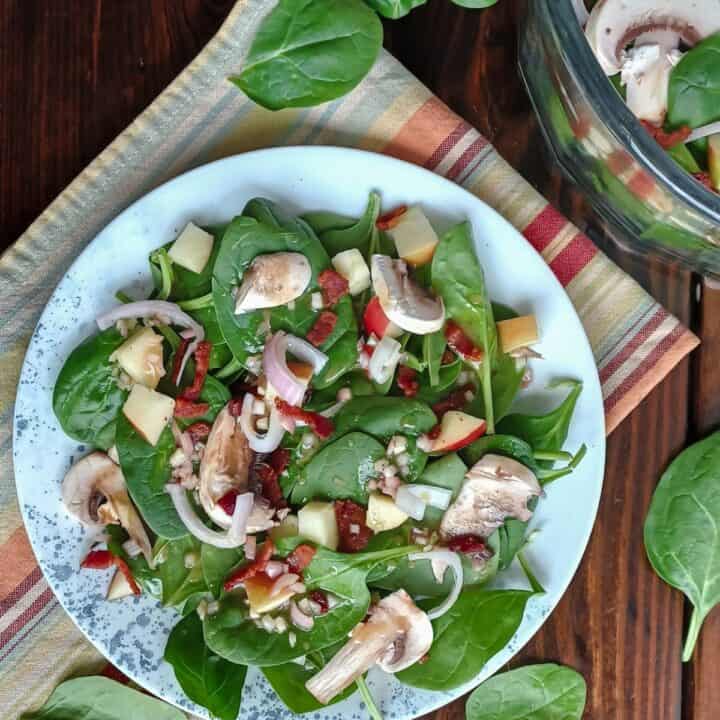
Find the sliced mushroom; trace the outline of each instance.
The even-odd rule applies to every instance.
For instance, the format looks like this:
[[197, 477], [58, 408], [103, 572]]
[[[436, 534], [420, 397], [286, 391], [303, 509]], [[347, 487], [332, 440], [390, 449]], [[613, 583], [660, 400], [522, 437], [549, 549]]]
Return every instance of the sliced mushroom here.
[[[590, 14], [586, 28], [586, 35], [593, 51], [606, 74], [612, 76], [622, 70], [624, 50], [640, 37], [647, 43], [648, 34], [663, 31], [673, 32], [678, 42], [672, 46], [677, 48], [681, 40], [685, 45], [692, 46], [704, 38], [720, 30], [720, 4], [715, 0], [598, 0]], [[664, 34], [666, 47], [669, 35]]]
[[[217, 416], [207, 440], [199, 471], [199, 497], [201, 505], [212, 521], [220, 527], [226, 529], [231, 526], [232, 518], [217, 502], [231, 491], [241, 494], [248, 491], [250, 471], [255, 459], [255, 454], [250, 448], [246, 437], [227, 405]], [[274, 511], [262, 497], [256, 499], [248, 521], [247, 532], [251, 534], [266, 530], [274, 526], [272, 518]]]
[[242, 283], [236, 292], [235, 314], [240, 314], [254, 310], [282, 306], [300, 297], [306, 290], [310, 282], [312, 273], [309, 261], [301, 253], [283, 252], [271, 253], [273, 254], [260, 255], [255, 258], [243, 275]]
[[441, 298], [434, 298], [409, 277], [407, 265], [403, 260], [396, 260], [384, 255], [373, 255], [371, 259], [371, 273], [373, 286], [381, 306], [388, 319], [405, 331], [421, 335], [432, 333], [441, 329], [445, 319], [444, 305]]
[[329, 702], [376, 663], [387, 672], [394, 673], [410, 666], [423, 657], [429, 650], [433, 640], [433, 628], [428, 616], [416, 606], [411, 597], [401, 589], [382, 599], [371, 611], [369, 620], [358, 624], [351, 633], [350, 639], [328, 664], [306, 683], [307, 690], [323, 705]]
[[543, 493], [535, 474], [524, 465], [514, 460], [503, 456], [487, 454], [467, 472], [459, 494], [457, 498], [444, 514], [440, 528], [441, 534], [445, 539], [463, 535], [474, 535], [487, 538], [509, 518], [516, 518], [525, 522], [532, 517], [532, 512], [527, 506], [529, 500]]
[[99, 527], [109, 524], [120, 524], [140, 548], [149, 565], [153, 567], [152, 549], [144, 526], [128, 495], [124, 478], [120, 468], [107, 454], [97, 451], [83, 458], [73, 465], [64, 478], [62, 486], [62, 500], [68, 511], [83, 523], [91, 527]]

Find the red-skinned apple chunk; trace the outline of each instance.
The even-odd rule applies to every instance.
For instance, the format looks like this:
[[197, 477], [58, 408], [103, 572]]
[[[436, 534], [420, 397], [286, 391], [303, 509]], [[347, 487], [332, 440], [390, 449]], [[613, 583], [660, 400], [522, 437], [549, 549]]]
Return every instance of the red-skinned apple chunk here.
[[452, 410], [445, 413], [441, 421], [440, 432], [433, 442], [432, 452], [451, 452], [463, 448], [481, 436], [486, 432], [487, 424], [485, 420], [457, 410]]

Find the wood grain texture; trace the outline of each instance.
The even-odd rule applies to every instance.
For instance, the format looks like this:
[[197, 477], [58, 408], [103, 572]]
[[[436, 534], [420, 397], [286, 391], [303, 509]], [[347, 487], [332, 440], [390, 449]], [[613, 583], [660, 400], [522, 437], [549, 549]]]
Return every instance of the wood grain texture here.
[[[713, 322], [720, 312], [720, 292], [706, 289], [701, 313], [695, 310], [693, 278], [686, 271], [648, 261], [607, 238], [588, 218], [583, 198], [556, 173], [542, 152], [542, 139], [516, 69], [515, 15], [520, 9], [520, 0], [500, 0], [500, 4], [485, 12], [464, 11], [445, 0], [433, 0], [404, 20], [386, 24], [386, 45], [439, 96], [494, 142], [502, 154], [557, 206], [589, 232], [612, 257], [685, 322], [698, 322], [706, 344], [695, 360], [682, 363], [610, 437], [605, 488], [597, 524], [587, 553], [570, 589], [546, 625], [515, 661], [556, 660], [582, 671], [590, 687], [586, 717], [595, 720], [680, 720], [683, 695], [680, 647], [682, 639], [683, 599], [654, 576], [645, 558], [641, 540], [642, 525], [652, 491], [663, 468], [687, 440], [691, 390], [693, 433], [701, 433], [720, 422], [720, 371], [717, 367], [720, 334]], [[68, 182], [160, 92], [209, 40], [232, 5], [232, 0], [0, 0], [0, 244], [10, 244]], [[717, 649], [720, 645], [720, 621], [716, 612], [702, 636], [697, 655], [704, 660], [686, 669], [684, 720], [709, 720], [718, 716]], [[458, 720], [464, 717], [463, 700], [428, 716], [434, 720]]]

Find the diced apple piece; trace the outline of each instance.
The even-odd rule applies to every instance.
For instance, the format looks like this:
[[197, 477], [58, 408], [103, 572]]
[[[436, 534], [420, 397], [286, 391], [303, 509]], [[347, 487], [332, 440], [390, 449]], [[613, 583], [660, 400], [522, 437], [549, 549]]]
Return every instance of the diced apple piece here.
[[250, 611], [254, 615], [258, 615], [269, 612], [279, 607], [296, 593], [288, 587], [284, 588], [274, 595], [271, 595], [272, 589], [276, 581], [263, 574], [259, 574], [247, 579], [243, 582], [247, 595]]
[[110, 357], [110, 361], [116, 361], [133, 381], [152, 389], [156, 388], [160, 380], [166, 374], [163, 361], [162, 336], [156, 333], [149, 326], [144, 328], [130, 336]]
[[497, 326], [502, 352], [508, 353], [518, 349], [530, 346], [540, 341], [536, 319], [534, 315], [528, 315], [520, 317], [497, 322]]
[[387, 231], [395, 243], [399, 257], [413, 266], [421, 266], [431, 261], [439, 240], [438, 236], [427, 218], [419, 206], [411, 206], [405, 213], [401, 215], [395, 225]]
[[477, 418], [461, 411], [451, 410], [444, 414], [441, 423], [440, 433], [433, 443], [431, 452], [451, 452], [466, 446], [484, 434], [487, 426], [485, 419]]
[[212, 253], [214, 239], [212, 235], [201, 229], [190, 221], [177, 238], [168, 252], [169, 257], [177, 264], [195, 273], [201, 273], [205, 267]]
[[708, 164], [712, 186], [716, 191], [720, 192], [720, 134], [713, 134], [708, 139]]
[[333, 550], [337, 549], [339, 542], [338, 528], [333, 503], [313, 501], [301, 508], [298, 513], [298, 534], [303, 537]]
[[134, 595], [133, 590], [125, 576], [121, 571], [117, 570], [114, 575], [108, 589], [106, 599], [111, 601], [113, 600], [117, 600]]
[[386, 495], [379, 493], [371, 493], [369, 497], [368, 508], [366, 516], [366, 524], [373, 532], [377, 533], [394, 529], [400, 526], [408, 519], [408, 515], [398, 508], [393, 499]]
[[335, 269], [341, 276], [347, 280], [350, 294], [354, 296], [359, 294], [371, 286], [370, 269], [360, 251], [356, 247], [336, 254], [332, 259], [332, 264]]
[[269, 534], [272, 540], [275, 541], [285, 538], [298, 536], [299, 532], [298, 517], [295, 515], [289, 514], [282, 520], [280, 524], [270, 529]]
[[174, 399], [137, 383], [132, 389], [123, 407], [123, 413], [142, 437], [154, 447], [157, 443], [160, 436], [172, 417], [174, 412], [175, 403]]

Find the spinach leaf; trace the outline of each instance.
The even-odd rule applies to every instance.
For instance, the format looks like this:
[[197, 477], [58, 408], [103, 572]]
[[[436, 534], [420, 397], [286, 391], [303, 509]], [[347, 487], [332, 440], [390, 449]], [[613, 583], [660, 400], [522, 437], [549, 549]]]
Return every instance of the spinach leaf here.
[[[328, 648], [309, 653], [306, 657], [303, 665], [293, 662], [277, 666], [265, 667], [262, 671], [275, 692], [292, 712], [300, 714], [321, 710], [327, 706], [320, 703], [306, 690], [305, 683], [324, 667], [343, 646], [345, 642], [341, 642]], [[335, 704], [352, 695], [356, 690], [356, 685], [352, 685], [330, 701], [329, 705]]]
[[509, 435], [498, 434], [490, 436], [484, 436], [475, 441], [461, 451], [462, 458], [471, 466], [478, 462], [485, 454], [494, 453], [515, 459], [535, 472], [537, 471], [537, 464], [533, 455], [533, 451], [530, 445], [520, 438]]
[[53, 393], [53, 408], [56, 416], [65, 433], [73, 439], [105, 450], [114, 444], [115, 436], [115, 422], [128, 393], [118, 387], [109, 357], [125, 340], [116, 329], [110, 328], [84, 341], [69, 355], [58, 376]]
[[423, 358], [427, 368], [429, 378], [430, 386], [434, 388], [440, 384], [440, 371], [442, 364], [442, 358], [447, 344], [446, 339], [442, 330], [423, 336]]
[[[525, 538], [528, 526], [528, 522], [519, 520], [515, 518], [508, 518], [501, 527], [497, 531], [498, 535], [499, 549], [498, 554], [499, 570], [504, 570], [509, 568], [515, 558], [525, 543]], [[528, 503], [528, 506], [533, 512], [537, 504], [537, 498], [532, 498]]]
[[372, 192], [369, 196], [367, 207], [361, 218], [354, 224], [345, 228], [330, 229], [320, 234], [320, 240], [330, 256], [349, 249], [357, 249], [369, 260], [371, 240], [376, 221], [380, 213], [381, 201], [379, 194]]
[[561, 450], [564, 443], [567, 438], [569, 427], [576, 404], [582, 389], [582, 382], [575, 380], [566, 380], [554, 383], [551, 387], [570, 387], [571, 389], [567, 397], [557, 408], [545, 415], [537, 416], [518, 414], [512, 414], [503, 419], [498, 426], [498, 433], [515, 436], [525, 441], [535, 450]]
[[687, 172], [693, 174], [701, 172], [702, 169], [695, 158], [692, 153], [685, 144], [680, 144], [666, 150], [667, 152], [677, 163], [682, 168]]
[[[223, 383], [212, 376], [207, 375], [200, 396], [199, 400], [209, 405], [208, 411], [204, 416], [189, 418], [176, 418], [176, 422], [182, 430], [196, 422], [202, 421], [209, 422], [211, 425], [217, 415], [231, 398], [231, 393]], [[177, 388], [173, 386], [172, 390], [173, 394], [177, 392]]]
[[527, 720], [581, 720], [586, 702], [586, 684], [582, 676], [574, 670], [554, 664], [538, 664], [519, 668], [492, 677], [479, 686], [469, 697], [466, 707], [467, 720], [505, 720], [512, 717]]
[[327, 231], [332, 230], [341, 230], [349, 228], [357, 223], [357, 219], [328, 211], [311, 211], [301, 216], [304, 221], [309, 225], [318, 236]]
[[[341, 376], [333, 383], [325, 387], [314, 389], [309, 400], [302, 406], [308, 410], [319, 411], [325, 410], [336, 403], [338, 391], [343, 388], [350, 388], [353, 397], [358, 397], [372, 395], [374, 391], [373, 385], [362, 370], [353, 369], [346, 374]], [[328, 354], [332, 360], [332, 355], [345, 339], [341, 339]], [[322, 376], [323, 372], [318, 377]]]
[[364, 0], [368, 5], [382, 16], [391, 19], [398, 19], [407, 15], [415, 8], [426, 4], [427, 0]]
[[[419, 483], [447, 489], [453, 491], [452, 502], [456, 499], [463, 482], [467, 468], [465, 464], [456, 453], [450, 453], [430, 463], [425, 469], [418, 481]], [[427, 505], [422, 525], [435, 529], [439, 527], [444, 511]]]
[[385, 441], [397, 434], [416, 436], [429, 431], [437, 424], [436, 416], [427, 404], [412, 398], [367, 396], [354, 398], [347, 402], [335, 417], [335, 432], [337, 436], [356, 430], [364, 432]]
[[656, 573], [666, 582], [684, 593], [694, 606], [683, 652], [683, 661], [690, 661], [703, 620], [720, 599], [720, 482], [720, 433], [716, 433], [686, 449], [674, 460], [663, 474], [652, 499], [644, 528], [644, 538], [647, 554]]
[[[328, 361], [321, 372], [312, 378], [311, 385], [316, 390], [322, 390], [333, 386], [344, 376], [356, 367], [358, 358], [357, 342], [358, 338], [357, 329], [351, 329], [341, 336], [327, 352]], [[327, 406], [328, 407], [336, 402], [336, 398], [334, 394]], [[315, 392], [311, 401], [317, 402]]]
[[189, 699], [207, 709], [212, 715], [220, 720], [237, 720], [247, 668], [227, 661], [210, 652], [204, 642], [202, 622], [196, 612], [192, 612], [178, 623], [169, 635], [163, 658], [173, 667], [176, 679]]
[[77, 720], [84, 718], [95, 720], [126, 720], [130, 717], [134, 720], [185, 720], [185, 715], [179, 710], [155, 698], [104, 677], [94, 676], [68, 680], [56, 687], [51, 696], [40, 710], [22, 715], [20, 720]]
[[151, 570], [142, 554], [132, 557], [127, 554], [123, 546], [130, 536], [120, 525], [107, 525], [105, 531], [108, 536], [107, 545], [108, 550], [115, 556], [124, 559], [127, 563], [136, 581], [144, 592], [158, 600], [162, 600], [162, 584], [155, 570]]
[[242, 548], [227, 549], [219, 548], [203, 543], [201, 550], [201, 563], [204, 580], [208, 590], [217, 598], [221, 595], [223, 588], [223, 583], [232, 570], [244, 560], [244, 553]]
[[413, 665], [395, 676], [405, 684], [425, 689], [441, 691], [453, 689], [473, 679], [490, 659], [510, 641], [521, 623], [526, 605], [533, 593], [529, 591], [511, 590], [497, 590], [485, 591], [479, 588], [469, 588], [463, 590], [454, 606], [446, 613], [432, 622], [434, 630], [434, 640], [426, 663]]
[[463, 370], [463, 364], [458, 357], [454, 362], [440, 366], [438, 374], [438, 383], [435, 387], [431, 386], [428, 373], [422, 373], [419, 378], [419, 390], [415, 396], [415, 400], [419, 400], [431, 405], [445, 398], [455, 389], [460, 374]]
[[253, 42], [241, 74], [230, 79], [253, 100], [264, 107], [274, 110], [290, 107], [304, 107], [317, 105], [344, 95], [355, 87], [370, 70], [380, 50], [383, 32], [379, 18], [360, 0], [281, 0], [264, 19]]
[[[493, 405], [495, 421], [499, 423], [508, 413], [521, 387], [525, 368], [516, 366], [515, 359], [506, 354], [499, 354], [496, 365], [493, 369], [491, 376]], [[484, 395], [479, 393], [465, 409], [465, 411], [478, 417], [486, 417]]]
[[385, 456], [385, 447], [368, 435], [358, 432], [351, 432], [325, 446], [313, 456], [309, 463], [303, 467], [300, 477], [293, 488], [290, 499], [293, 504], [303, 504], [315, 498], [336, 499], [350, 499], [362, 504], [367, 504], [368, 494], [366, 487], [368, 481], [378, 475], [373, 466], [376, 461]]
[[174, 607], [180, 606], [195, 594], [207, 592], [207, 587], [203, 574], [203, 570], [201, 562], [201, 543], [190, 534], [185, 537], [173, 540], [161, 539], [155, 544], [154, 555], [157, 561], [156, 573], [162, 584], [162, 601], [164, 605]]
[[720, 119], [720, 72], [718, 72], [718, 59], [720, 55], [720, 33], [707, 38], [687, 52], [671, 72], [668, 91], [668, 110], [665, 124], [673, 128], [685, 125], [695, 128]]
[[214, 306], [210, 306], [191, 311], [187, 311], [198, 323], [202, 325], [205, 331], [205, 340], [209, 341], [212, 345], [210, 360], [210, 370], [216, 370], [225, 367], [232, 359], [232, 353], [226, 342], [219, 325]]
[[481, 9], [490, 7], [497, 4], [498, 0], [450, 0], [455, 4], [462, 7], [466, 8], [475, 9]]
[[486, 357], [479, 368], [485, 406], [485, 417], [490, 435], [495, 432], [495, 418], [493, 410], [492, 371], [496, 364], [498, 351], [498, 337], [492, 308], [488, 295], [483, 272], [473, 246], [470, 223], [464, 222], [448, 231], [438, 244], [432, 263], [432, 280], [435, 290], [444, 300], [447, 316], [456, 322], [476, 346], [483, 349]]

